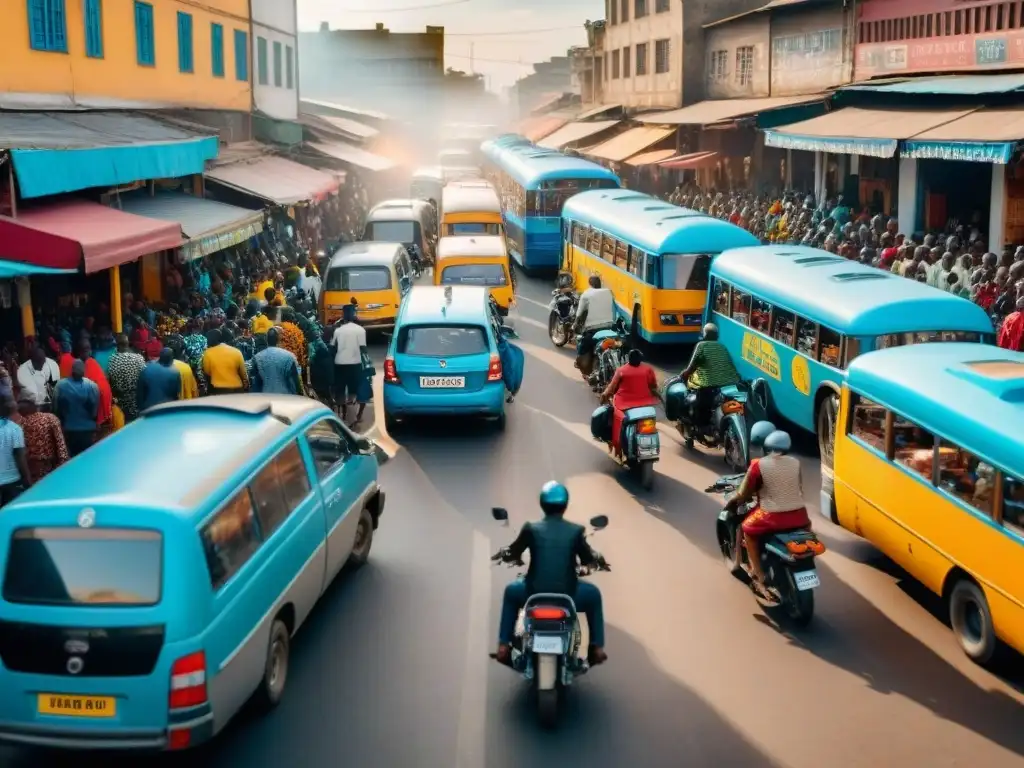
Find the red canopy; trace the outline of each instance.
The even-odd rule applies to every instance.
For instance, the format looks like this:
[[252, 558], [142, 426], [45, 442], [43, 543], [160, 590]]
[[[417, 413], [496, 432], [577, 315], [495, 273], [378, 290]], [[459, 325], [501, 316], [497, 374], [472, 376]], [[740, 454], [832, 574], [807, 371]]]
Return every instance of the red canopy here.
[[660, 167], [677, 170], [684, 169], [693, 169], [715, 165], [718, 161], [719, 157], [719, 153], [715, 151], [703, 151], [692, 153], [669, 159], [659, 163]]
[[183, 241], [180, 224], [155, 220], [131, 214], [90, 201], [71, 200], [21, 212], [16, 219], [0, 216], [0, 258], [46, 267], [76, 270], [83, 266], [86, 273], [96, 272], [128, 262], [147, 254], [180, 247]]

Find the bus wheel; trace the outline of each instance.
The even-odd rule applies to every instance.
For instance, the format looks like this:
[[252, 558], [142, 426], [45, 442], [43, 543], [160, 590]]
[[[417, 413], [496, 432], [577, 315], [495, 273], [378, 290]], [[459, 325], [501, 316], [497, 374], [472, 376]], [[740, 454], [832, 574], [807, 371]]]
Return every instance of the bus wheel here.
[[834, 449], [836, 437], [836, 428], [839, 406], [839, 398], [831, 392], [822, 401], [819, 406], [817, 418], [817, 432], [820, 456], [822, 464], [831, 469], [834, 461]]
[[955, 585], [950, 594], [949, 601], [950, 623], [956, 637], [967, 656], [980, 665], [988, 663], [996, 652], [997, 644], [991, 615], [984, 593], [975, 582], [962, 578]]

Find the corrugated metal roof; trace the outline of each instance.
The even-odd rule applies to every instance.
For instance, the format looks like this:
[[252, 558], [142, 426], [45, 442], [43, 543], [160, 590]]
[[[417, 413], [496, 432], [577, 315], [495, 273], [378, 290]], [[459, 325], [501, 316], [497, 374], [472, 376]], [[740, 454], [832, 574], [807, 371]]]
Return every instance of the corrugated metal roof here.
[[191, 239], [208, 237], [258, 223], [262, 229], [263, 211], [256, 211], [211, 200], [173, 192], [159, 192], [152, 196], [147, 195], [121, 196], [121, 210], [140, 216], [179, 223], [184, 234]]
[[579, 114], [576, 118], [579, 121], [591, 118], [613, 110], [621, 109], [623, 105], [618, 103], [614, 103], [612, 104], [606, 104], [594, 107]]
[[961, 109], [896, 109], [847, 107], [804, 121], [775, 128], [775, 133], [817, 138], [883, 139], [904, 140], [961, 118], [973, 111]]
[[666, 128], [646, 126], [634, 128], [593, 147], [581, 150], [583, 154], [616, 162], [622, 161], [636, 154], [675, 133], [675, 128]]
[[374, 154], [356, 146], [338, 141], [333, 142], [310, 142], [309, 146], [325, 155], [362, 168], [373, 171], [385, 171], [395, 167], [396, 163], [389, 158]]
[[565, 146], [611, 128], [618, 124], [620, 120], [611, 120], [607, 121], [583, 122], [575, 122], [565, 125], [538, 142], [538, 146], [554, 149], [560, 149]]
[[1019, 73], [997, 74], [986, 73], [977, 75], [959, 75], [908, 79], [897, 82], [874, 83], [868, 82], [844, 87], [840, 91], [928, 95], [973, 95], [1007, 93], [1018, 91], [1024, 88], [1024, 74]]
[[681, 125], [705, 125], [780, 108], [821, 101], [826, 97], [822, 94], [811, 95], [758, 98], [707, 100], [679, 109], [642, 115], [635, 118], [638, 122], [650, 124]]
[[204, 172], [207, 178], [280, 205], [291, 205], [298, 202], [319, 199], [338, 188], [339, 183], [335, 177], [281, 157], [265, 155], [255, 158], [218, 166]]
[[[179, 142], [194, 140], [203, 135], [141, 115], [119, 112], [2, 112], [0, 116], [0, 147], [15, 149], [76, 149]], [[206, 136], [212, 136], [216, 133], [211, 130]]]
[[1005, 108], [987, 108], [972, 112], [956, 119], [934, 127], [913, 136], [914, 140], [920, 141], [983, 142], [1014, 142], [1024, 140], [1024, 107], [1009, 107]]

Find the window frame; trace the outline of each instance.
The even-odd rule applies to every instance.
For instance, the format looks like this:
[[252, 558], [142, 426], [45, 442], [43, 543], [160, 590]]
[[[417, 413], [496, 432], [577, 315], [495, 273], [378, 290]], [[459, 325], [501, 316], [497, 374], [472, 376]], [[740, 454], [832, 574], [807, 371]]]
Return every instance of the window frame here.
[[285, 45], [285, 61], [286, 89], [290, 90], [294, 90], [295, 86], [294, 69], [295, 62], [294, 57], [294, 49], [289, 45]]
[[105, 58], [103, 28], [102, 0], [84, 0], [83, 9], [85, 40], [85, 54], [87, 58], [101, 59]]
[[224, 28], [222, 24], [215, 22], [211, 22], [211, 73], [214, 78], [224, 78], [226, 75], [224, 52]]
[[235, 81], [248, 83], [250, 81], [249, 64], [249, 35], [247, 31], [238, 29], [234, 29], [233, 39], [235, 72]]
[[269, 63], [268, 59], [269, 55], [267, 43], [267, 38], [260, 36], [256, 36], [256, 84], [264, 86], [269, 85]]
[[[332, 475], [358, 453], [354, 437], [347, 427], [336, 418], [329, 416], [325, 416], [311, 424], [303, 430], [303, 435], [312, 463], [312, 467], [317, 483], [322, 483]], [[340, 435], [340, 441], [346, 449], [345, 455], [334, 462], [321, 473], [314, 449], [310, 437], [310, 433], [313, 429], [325, 424], [330, 426]]]
[[153, 4], [139, 0], [134, 1], [134, 11], [136, 42], [136, 60], [138, 66], [155, 67], [156, 63], [154, 17]]
[[272, 40], [273, 74], [273, 86], [276, 88], [283, 88], [284, 76], [283, 70], [284, 68], [283, 60], [284, 54], [283, 45], [280, 41]]
[[66, 0], [28, 0], [26, 5], [30, 48], [35, 51], [59, 53], [68, 53], [67, 24], [67, 15]]
[[738, 46], [736, 50], [736, 83], [740, 86], [748, 86], [753, 84], [755, 46]]
[[654, 58], [654, 74], [665, 74], [671, 71], [671, 38], [655, 39]]
[[635, 72], [636, 76], [645, 76], [649, 73], [647, 65], [649, 56], [649, 43], [637, 43], [635, 47], [636, 51], [634, 56], [635, 62]]
[[222, 580], [218, 582], [209, 568], [209, 559], [207, 558], [207, 570], [209, 577], [212, 591], [216, 594], [220, 593], [231, 584], [241, 571], [249, 564], [262, 548], [266, 541], [262, 531], [256, 505], [247, 483], [233, 493], [210, 515], [203, 520], [197, 530], [205, 557], [207, 553], [207, 532], [212, 524], [238, 499], [243, 496], [247, 499], [255, 533], [255, 541], [256, 545], [245, 557], [241, 562], [234, 566], [233, 570], [225, 575]]
[[192, 14], [182, 11], [177, 11], [178, 69], [181, 74], [194, 74], [194, 45], [193, 22]]

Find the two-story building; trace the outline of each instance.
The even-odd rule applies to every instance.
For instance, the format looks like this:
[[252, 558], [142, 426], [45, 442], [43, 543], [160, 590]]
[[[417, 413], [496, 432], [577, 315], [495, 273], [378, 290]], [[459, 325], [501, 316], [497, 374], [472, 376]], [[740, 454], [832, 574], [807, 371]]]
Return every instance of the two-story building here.
[[298, 62], [296, 0], [251, 0], [252, 18], [252, 41], [253, 105], [258, 112], [275, 119], [295, 121], [298, 116]]

